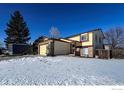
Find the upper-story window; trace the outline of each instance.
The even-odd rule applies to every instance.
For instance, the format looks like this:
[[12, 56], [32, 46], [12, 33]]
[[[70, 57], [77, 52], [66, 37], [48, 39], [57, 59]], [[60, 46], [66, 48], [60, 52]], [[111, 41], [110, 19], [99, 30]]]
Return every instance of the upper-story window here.
[[95, 36], [95, 38], [96, 44], [98, 42], [98, 38], [96, 34]]
[[99, 36], [99, 43], [102, 43], [102, 40]]
[[88, 34], [86, 33], [87, 34], [82, 34], [81, 37], [81, 41], [88, 41]]
[[97, 35], [95, 35], [95, 40], [97, 43]]

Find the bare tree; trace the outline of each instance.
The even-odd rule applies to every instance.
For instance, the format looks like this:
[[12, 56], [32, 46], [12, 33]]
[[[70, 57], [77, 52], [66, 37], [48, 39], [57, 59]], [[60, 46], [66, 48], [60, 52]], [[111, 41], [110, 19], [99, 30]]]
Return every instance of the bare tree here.
[[56, 28], [58, 27], [51, 27], [50, 31], [49, 31], [51, 39], [52, 38], [59, 38], [60, 33], [58, 29]]
[[107, 42], [107, 43], [112, 45], [112, 48], [124, 48], [124, 29], [120, 27], [116, 27], [116, 28], [109, 29], [106, 33], [105, 31], [105, 42]]

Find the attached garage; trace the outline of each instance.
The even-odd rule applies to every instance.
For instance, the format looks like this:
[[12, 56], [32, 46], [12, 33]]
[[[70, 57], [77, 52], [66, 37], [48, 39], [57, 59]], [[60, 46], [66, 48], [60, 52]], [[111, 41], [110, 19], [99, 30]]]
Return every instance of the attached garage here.
[[54, 41], [54, 54], [57, 55], [65, 55], [70, 54], [70, 43], [59, 41]]
[[38, 54], [42, 56], [46, 56], [51, 55], [49, 56], [60, 55], [65, 55], [70, 54], [70, 43], [69, 43], [65, 41], [63, 41], [59, 39], [49, 39], [45, 41], [39, 43], [38, 48]]
[[40, 52], [39, 51], [40, 55], [46, 56], [47, 54], [47, 50], [48, 44], [42, 44], [44, 45], [40, 45], [40, 50], [39, 48]]

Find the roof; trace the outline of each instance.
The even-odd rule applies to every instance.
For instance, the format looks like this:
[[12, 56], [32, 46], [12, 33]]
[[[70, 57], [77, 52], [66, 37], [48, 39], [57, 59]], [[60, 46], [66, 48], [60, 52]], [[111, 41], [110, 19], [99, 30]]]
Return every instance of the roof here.
[[[49, 40], [56, 40], [56, 41], [60, 41], [61, 42], [71, 43], [71, 42], [69, 42], [69, 40], [66, 39], [64, 40], [64, 39], [49, 38]], [[66, 40], [67, 40], [67, 41]]]
[[[99, 29], [95, 29], [88, 31], [87, 31], [74, 35], [72, 35], [65, 38], [68, 38], [80, 35], [81, 34], [92, 32], [97, 31], [101, 31], [103, 33], [102, 30], [103, 29], [97, 28]], [[104, 35], [105, 34], [103, 34], [103, 35]]]
[[14, 43], [9, 44], [7, 45], [29, 45], [31, 44], [23, 43], [16, 43], [18, 44]]
[[103, 44], [106, 45], [113, 45], [111, 44]]
[[51, 38], [47, 38], [49, 39], [39, 42], [39, 44], [47, 41], [53, 40], [63, 42], [68, 43], [72, 43], [61, 39]]
[[72, 42], [81, 42], [79, 41], [73, 40], [66, 38], [62, 38], [59, 40], [62, 40]]

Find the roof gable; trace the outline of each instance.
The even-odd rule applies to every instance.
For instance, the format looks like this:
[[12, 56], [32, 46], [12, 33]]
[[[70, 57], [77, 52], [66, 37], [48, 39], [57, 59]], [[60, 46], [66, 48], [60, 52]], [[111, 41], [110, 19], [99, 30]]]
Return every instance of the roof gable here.
[[77, 36], [85, 33], [88, 33], [96, 31], [101, 31], [103, 34], [102, 29], [98, 28], [99, 29], [95, 29], [93, 30], [87, 31], [74, 35], [72, 35], [65, 38], [69, 38]]

